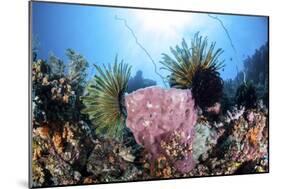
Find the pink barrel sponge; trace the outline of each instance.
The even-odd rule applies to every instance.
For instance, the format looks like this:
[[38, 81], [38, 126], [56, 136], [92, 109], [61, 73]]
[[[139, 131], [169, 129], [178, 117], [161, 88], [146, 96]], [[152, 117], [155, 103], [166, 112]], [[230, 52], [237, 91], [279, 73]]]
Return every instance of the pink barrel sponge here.
[[125, 99], [127, 111], [127, 116], [126, 125], [133, 133], [137, 143], [143, 146], [151, 153], [152, 159], [155, 159], [161, 155], [166, 156], [174, 165], [177, 170], [183, 173], [189, 172], [194, 166], [194, 161], [192, 157], [192, 141], [194, 137], [194, 128], [197, 118], [197, 113], [194, 107], [194, 101], [190, 90], [185, 90], [170, 88], [172, 89], [165, 89], [155, 86], [138, 90], [126, 96]]

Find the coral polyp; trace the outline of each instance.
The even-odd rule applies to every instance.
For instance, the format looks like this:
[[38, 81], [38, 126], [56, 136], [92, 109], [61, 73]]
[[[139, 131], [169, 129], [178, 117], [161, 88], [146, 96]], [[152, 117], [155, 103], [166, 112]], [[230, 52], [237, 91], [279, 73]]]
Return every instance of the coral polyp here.
[[170, 50], [174, 57], [173, 58], [166, 54], [163, 54], [163, 59], [159, 62], [165, 67], [162, 67], [170, 72], [170, 74], [168, 77], [170, 86], [173, 87], [183, 89], [190, 88], [191, 86], [193, 77], [196, 71], [199, 67], [208, 68], [212, 67], [217, 71], [224, 66], [223, 61], [218, 60], [219, 56], [222, 54], [223, 50], [219, 48], [215, 50], [215, 43], [211, 43], [208, 47], [208, 41], [206, 37], [203, 39], [197, 32], [191, 42], [191, 47], [187, 46], [185, 39], [182, 40], [182, 45], [180, 48], [178, 45], [174, 48], [170, 47]]
[[101, 67], [97, 65], [94, 65], [97, 71], [97, 73], [93, 79], [90, 83], [87, 88], [88, 95], [82, 97], [82, 101], [86, 107], [82, 112], [88, 114], [90, 119], [93, 123], [95, 125], [96, 133], [107, 136], [112, 136], [116, 138], [120, 138], [121, 133], [124, 123], [126, 115], [126, 111], [124, 105], [124, 97], [125, 91], [127, 87], [129, 78], [130, 78], [131, 68], [128, 64], [124, 63], [123, 60], [119, 63], [116, 55], [116, 57], [113, 66], [110, 65]]

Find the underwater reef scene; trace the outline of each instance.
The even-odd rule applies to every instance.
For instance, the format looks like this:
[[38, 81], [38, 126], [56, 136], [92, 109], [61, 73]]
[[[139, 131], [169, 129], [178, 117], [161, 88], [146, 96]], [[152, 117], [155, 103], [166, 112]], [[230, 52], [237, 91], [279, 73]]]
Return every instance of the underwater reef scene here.
[[[130, 14], [140, 11], [140, 17], [152, 14], [153, 10], [142, 10], [88, 6], [33, 2], [32, 57], [31, 75], [32, 83], [32, 187], [58, 186], [147, 180], [261, 173], [269, 172], [269, 65], [268, 22], [266, 17], [229, 15], [216, 15], [204, 13], [169, 12], [166, 14], [178, 14], [184, 17], [179, 24], [174, 18], [165, 20], [158, 26], [148, 24], [146, 29], [153, 27], [155, 40], [164, 39], [148, 47], [146, 42], [153, 39], [144, 40], [147, 30], [139, 32]], [[105, 28], [100, 31], [98, 27], [91, 27], [95, 32], [83, 37], [84, 30], [91, 22]], [[102, 16], [111, 20], [112, 25], [100, 24], [104, 21], [94, 21]], [[211, 23], [210, 28], [194, 21], [196, 17]], [[125, 33], [126, 37], [122, 33], [106, 34], [116, 27]], [[241, 25], [250, 27], [240, 33], [236, 33]], [[59, 22], [63, 23], [54, 30], [50, 27]], [[61, 32], [54, 36], [55, 41], [48, 32]], [[114, 45], [111, 34], [121, 46]], [[156, 15], [165, 15], [166, 11], [155, 12]], [[91, 42], [88, 35], [97, 35]], [[76, 18], [75, 10], [83, 16]], [[94, 17], [85, 15], [93, 11]], [[94, 42], [93, 48], [85, 44]], [[72, 31], [66, 28], [62, 31], [62, 27], [72, 27]], [[234, 41], [240, 37], [246, 41]], [[88, 50], [94, 58], [88, 58]], [[110, 39], [100, 37], [107, 34]], [[64, 21], [74, 19], [65, 25]], [[67, 35], [65, 42], [62, 33]], [[174, 37], [181, 40], [169, 40]], [[63, 14], [62, 8], [67, 9]], [[187, 21], [190, 27], [186, 26]]]

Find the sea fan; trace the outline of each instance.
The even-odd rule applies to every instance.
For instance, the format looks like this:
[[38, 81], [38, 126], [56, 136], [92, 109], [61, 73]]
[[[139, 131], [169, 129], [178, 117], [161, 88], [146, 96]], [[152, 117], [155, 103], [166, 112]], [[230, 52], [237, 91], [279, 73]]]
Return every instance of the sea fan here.
[[83, 112], [88, 114], [90, 119], [95, 126], [97, 134], [100, 134], [104, 136], [113, 137], [120, 140], [125, 123], [126, 111], [124, 104], [124, 96], [128, 83], [130, 77], [131, 67], [127, 64], [122, 61], [118, 63], [118, 59], [116, 55], [115, 61], [113, 67], [103, 65], [103, 68], [99, 66], [94, 65], [98, 73], [99, 74], [95, 75], [91, 83], [87, 86], [88, 95], [81, 98], [86, 107]]
[[182, 41], [182, 47], [176, 46], [175, 49], [171, 47], [170, 49], [172, 54], [174, 55], [175, 59], [172, 58], [166, 54], [163, 54], [163, 60], [159, 62], [165, 67], [162, 67], [172, 73], [168, 76], [170, 86], [177, 88], [185, 89], [191, 87], [192, 79], [198, 67], [208, 68], [212, 66], [216, 70], [218, 70], [224, 66], [223, 61], [219, 61], [218, 58], [224, 50], [220, 49], [215, 50], [215, 43], [212, 43], [208, 48], [208, 42], [207, 38], [202, 39], [202, 36], [199, 36], [199, 33], [196, 33], [191, 43], [191, 48], [188, 47], [184, 39]]

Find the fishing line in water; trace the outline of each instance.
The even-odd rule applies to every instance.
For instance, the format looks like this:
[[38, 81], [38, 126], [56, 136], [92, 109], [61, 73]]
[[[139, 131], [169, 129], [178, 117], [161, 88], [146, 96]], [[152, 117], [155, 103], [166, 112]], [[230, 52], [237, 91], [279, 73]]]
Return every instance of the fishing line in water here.
[[164, 77], [157, 71], [157, 67], [155, 62], [152, 57], [149, 53], [140, 42], [139, 42], [137, 37], [134, 31], [133, 30], [128, 24], [126, 19], [118, 17], [119, 16], [115, 15], [115, 19], [120, 21], [124, 21], [123, 22], [125, 26], [130, 32], [134, 38], [136, 43], [145, 53], [153, 64], [154, 66], [154, 71], [161, 79], [165, 87], [167, 87], [167, 85], [165, 81], [165, 77]]
[[238, 65], [240, 61], [237, 51], [234, 45], [231, 37], [228, 30], [225, 26], [222, 20], [216, 16], [214, 16], [210, 14], [208, 14], [208, 18], [209, 17], [219, 22], [226, 34], [228, 39], [229, 39], [230, 43], [231, 46], [235, 54], [235, 56], [237, 63], [236, 67], [237, 71], [237, 75], [238, 73]]

